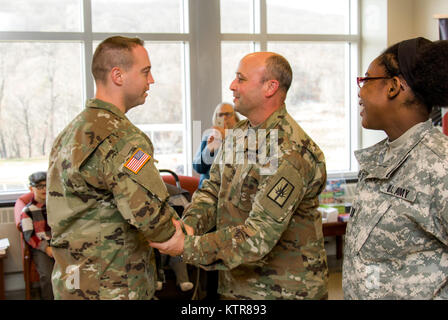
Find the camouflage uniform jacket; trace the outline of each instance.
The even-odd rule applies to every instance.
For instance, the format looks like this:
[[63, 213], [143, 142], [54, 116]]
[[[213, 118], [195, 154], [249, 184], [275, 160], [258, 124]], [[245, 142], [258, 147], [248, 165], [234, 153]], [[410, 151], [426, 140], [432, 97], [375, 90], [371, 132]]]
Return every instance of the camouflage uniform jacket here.
[[347, 230], [343, 268], [343, 290], [346, 299], [430, 299], [439, 298], [448, 299], [448, 138], [433, 127], [430, 120], [419, 127], [391, 158], [383, 162], [386, 151], [385, 140], [371, 147], [355, 153], [360, 165], [358, 188]]
[[[52, 279], [55, 299], [149, 299], [153, 297], [155, 286], [155, 266], [152, 251], [146, 240], [165, 241], [171, 237], [175, 230], [171, 220], [174, 211], [166, 205], [168, 194], [165, 186], [154, 164], [152, 143], [145, 134], [135, 127], [117, 107], [100, 100], [95, 99], [87, 101], [87, 106], [63, 131], [54, 142], [50, 157], [47, 193], [47, 208], [49, 224], [52, 228], [52, 242], [55, 264]], [[125, 166], [128, 160], [135, 159], [139, 149], [151, 157], [140, 169], [136, 174]]]
[[[228, 133], [225, 142], [211, 168], [210, 179], [204, 181], [202, 188], [195, 192], [191, 207], [186, 210], [184, 221], [195, 229], [195, 235], [185, 237], [183, 257], [185, 261], [199, 266], [207, 270], [219, 270], [219, 293], [225, 297], [239, 299], [326, 299], [327, 293], [328, 271], [322, 231], [321, 216], [317, 210], [318, 196], [324, 187], [326, 179], [325, 159], [320, 149], [292, 118], [283, 105], [263, 123], [252, 130], [247, 119], [238, 123], [232, 134]], [[253, 161], [254, 154], [248, 142], [249, 131], [256, 132], [258, 136], [258, 148], [263, 145], [269, 146], [275, 131], [278, 135], [278, 157], [270, 152], [265, 154], [271, 158], [271, 162]], [[269, 175], [264, 173], [274, 162], [274, 169]], [[217, 231], [205, 233], [215, 226]], [[248, 160], [239, 164], [237, 158]]]

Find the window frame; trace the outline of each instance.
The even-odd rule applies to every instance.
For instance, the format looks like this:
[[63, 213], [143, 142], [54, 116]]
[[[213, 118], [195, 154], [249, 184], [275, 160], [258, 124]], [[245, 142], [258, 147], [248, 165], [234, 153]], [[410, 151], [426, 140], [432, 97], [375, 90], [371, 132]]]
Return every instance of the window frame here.
[[258, 51], [268, 51], [268, 42], [308, 42], [312, 43], [327, 42], [334, 42], [345, 43], [349, 45], [347, 56], [348, 62], [346, 72], [346, 84], [345, 86], [347, 101], [345, 106], [349, 116], [350, 122], [348, 142], [350, 155], [349, 160], [349, 171], [330, 171], [327, 173], [329, 178], [342, 177], [348, 179], [357, 178], [358, 164], [354, 155], [354, 151], [360, 148], [361, 134], [361, 128], [359, 124], [359, 120], [356, 78], [361, 68], [361, 0], [349, 0], [349, 30], [347, 34], [279, 34], [267, 32], [267, 5], [266, 0], [251, 0], [253, 13], [253, 24], [252, 29], [253, 33], [220, 33], [220, 43], [225, 42], [250, 42], [254, 43], [254, 48]]
[[[191, 120], [190, 67], [190, 50], [193, 37], [191, 31], [190, 18], [189, 13], [192, 0], [181, 0], [183, 15], [181, 15], [181, 33], [123, 33], [113, 32], [109, 33], [92, 31], [92, 9], [91, 0], [80, 0], [80, 6], [82, 23], [81, 24], [82, 29], [80, 32], [48, 31], [0, 31], [0, 42], [77, 42], [81, 43], [83, 50], [81, 57], [81, 65], [83, 66], [82, 75], [83, 81], [82, 85], [83, 101], [95, 96], [94, 80], [91, 71], [91, 66], [93, 55], [93, 44], [96, 40], [99, 42], [107, 38], [118, 34], [123, 36], [132, 37], [138, 37], [146, 42], [174, 42], [183, 44], [184, 52], [183, 67], [184, 73], [182, 126], [183, 126], [183, 140], [185, 171], [187, 175], [192, 175], [192, 161], [190, 124]], [[25, 192], [28, 192], [28, 188], [23, 190], [10, 192], [6, 191], [0, 192], [0, 201], [10, 201], [16, 199]]]
[[[211, 125], [211, 117], [214, 108], [222, 99], [221, 58], [221, 45], [222, 41], [237, 42], [253, 42], [256, 46], [256, 50], [266, 50], [268, 42], [298, 41], [317, 42], [321, 41], [328, 42], [333, 41], [351, 43], [355, 45], [356, 49], [350, 51], [350, 70], [347, 74], [350, 119], [350, 170], [346, 172], [332, 172], [328, 174], [329, 178], [342, 176], [348, 178], [356, 177], [358, 168], [353, 151], [361, 147], [361, 127], [359, 123], [360, 118], [357, 109], [357, 87], [355, 79], [361, 69], [362, 42], [361, 37], [361, 5], [364, 0], [351, 0], [350, 8], [356, 8], [356, 14], [351, 14], [350, 26], [357, 25], [357, 32], [352, 34], [267, 34], [267, 23], [266, 0], [252, 0], [253, 8], [253, 33], [228, 33], [222, 34], [220, 30], [220, 0], [182, 0], [183, 5], [184, 19], [183, 23], [184, 33], [119, 33], [124, 36], [139, 37], [145, 41], [170, 42], [182, 42], [184, 46], [184, 103], [182, 116], [185, 135], [183, 139], [186, 174], [193, 175], [192, 164], [193, 155], [200, 145], [201, 133]], [[81, 8], [83, 16], [82, 32], [42, 32], [0, 31], [0, 41], [64, 41], [79, 42], [83, 44], [83, 100], [94, 96], [94, 82], [91, 73], [91, 62], [93, 54], [93, 43], [118, 33], [103, 33], [92, 32], [92, 9], [90, 0], [81, 0]], [[14, 200], [26, 190], [22, 192], [8, 193], [0, 193], [0, 201], [7, 199]], [[356, 59], [352, 59], [352, 55], [356, 55]]]

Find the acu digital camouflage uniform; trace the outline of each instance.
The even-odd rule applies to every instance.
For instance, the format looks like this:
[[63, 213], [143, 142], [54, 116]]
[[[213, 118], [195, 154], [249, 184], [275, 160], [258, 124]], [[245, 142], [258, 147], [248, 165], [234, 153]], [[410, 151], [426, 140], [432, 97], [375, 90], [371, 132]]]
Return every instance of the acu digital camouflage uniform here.
[[385, 140], [369, 148], [356, 152], [356, 156], [360, 164], [358, 194], [353, 204], [352, 215], [348, 223], [344, 253], [343, 276], [343, 288], [345, 299], [448, 299], [448, 156], [448, 138], [433, 127], [430, 119], [416, 129], [391, 158], [383, 162], [387, 147]]
[[[71, 122], [58, 137], [54, 143], [50, 158], [47, 193], [47, 203], [49, 223], [52, 228], [52, 241], [53, 251], [56, 262], [52, 277], [55, 299], [152, 299], [155, 288], [155, 266], [152, 248], [148, 246], [147, 240], [162, 242], [168, 240], [175, 230], [170, 218], [176, 213], [166, 204], [168, 196], [167, 190], [154, 164], [152, 143], [145, 134], [135, 127], [117, 107], [100, 100], [88, 100], [86, 109]], [[152, 157], [136, 174], [123, 166], [139, 148]], [[76, 278], [79, 274], [79, 288], [76, 288]]]
[[[195, 229], [195, 235], [185, 237], [183, 257], [185, 261], [199, 266], [207, 270], [219, 270], [219, 293], [227, 298], [240, 299], [323, 299], [327, 298], [328, 271], [323, 237], [321, 216], [317, 210], [318, 204], [318, 196], [325, 185], [326, 175], [324, 155], [318, 147], [286, 111], [286, 107], [282, 106], [254, 130], [267, 129], [263, 138], [268, 146], [273, 128], [278, 130], [278, 168], [270, 175], [261, 175], [261, 170], [270, 164], [263, 165], [258, 161], [251, 164], [247, 161], [243, 164], [226, 163], [227, 157], [237, 159], [238, 147], [229, 149], [228, 144], [232, 139], [236, 146], [245, 145], [241, 149], [244, 159], [248, 159], [248, 142], [247, 134], [250, 127], [248, 120], [239, 122], [234, 129], [235, 135], [228, 134], [224, 145], [219, 152], [210, 172], [210, 179], [204, 181], [203, 187], [194, 193], [191, 207], [184, 213], [184, 221]], [[217, 231], [200, 236], [196, 234], [204, 234], [216, 225]], [[242, 134], [238, 135], [239, 128]], [[259, 145], [264, 142], [259, 140]]]

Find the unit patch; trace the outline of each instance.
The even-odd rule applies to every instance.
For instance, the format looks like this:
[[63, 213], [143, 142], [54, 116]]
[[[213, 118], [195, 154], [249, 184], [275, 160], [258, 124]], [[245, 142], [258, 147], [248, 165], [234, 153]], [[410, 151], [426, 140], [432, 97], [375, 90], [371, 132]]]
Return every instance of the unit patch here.
[[146, 153], [140, 148], [139, 148], [126, 163], [124, 166], [126, 168], [137, 174], [139, 171], [143, 166], [151, 157], [150, 155]]
[[282, 208], [290, 196], [294, 189], [294, 186], [288, 181], [284, 178], [282, 177], [269, 192], [267, 196], [268, 196], [268, 198], [272, 200], [278, 205]]

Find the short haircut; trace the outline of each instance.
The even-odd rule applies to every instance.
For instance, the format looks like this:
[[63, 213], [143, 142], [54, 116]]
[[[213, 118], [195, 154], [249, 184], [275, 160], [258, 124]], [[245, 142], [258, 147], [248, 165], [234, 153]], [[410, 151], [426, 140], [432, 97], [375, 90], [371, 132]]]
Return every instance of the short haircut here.
[[266, 71], [262, 81], [266, 81], [272, 79], [279, 81], [279, 88], [283, 90], [285, 94], [286, 94], [290, 87], [292, 80], [292, 70], [290, 65], [288, 61], [282, 56], [278, 54], [273, 54], [267, 58], [265, 63], [266, 67]]
[[132, 49], [137, 46], [144, 46], [144, 41], [138, 38], [131, 38], [120, 36], [114, 36], [106, 39], [99, 44], [94, 53], [92, 63], [92, 73], [95, 80], [105, 83], [107, 78], [107, 74], [115, 67], [119, 67], [128, 70], [133, 64]]

